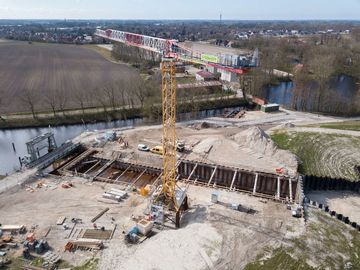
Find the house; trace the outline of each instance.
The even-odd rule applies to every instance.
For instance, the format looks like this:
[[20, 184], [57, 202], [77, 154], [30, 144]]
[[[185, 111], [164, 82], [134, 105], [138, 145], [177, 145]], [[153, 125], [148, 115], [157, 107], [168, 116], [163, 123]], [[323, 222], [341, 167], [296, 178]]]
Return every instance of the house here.
[[196, 73], [196, 80], [199, 81], [209, 81], [216, 80], [216, 76], [213, 73], [205, 71], [200, 71]]

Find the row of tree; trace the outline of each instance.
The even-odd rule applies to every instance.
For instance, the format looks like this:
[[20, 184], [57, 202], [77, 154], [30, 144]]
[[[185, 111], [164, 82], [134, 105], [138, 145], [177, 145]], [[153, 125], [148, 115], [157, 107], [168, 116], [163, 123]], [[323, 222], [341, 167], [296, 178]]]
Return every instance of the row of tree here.
[[[306, 38], [292, 38], [282, 39], [276, 38], [260, 39], [256, 39], [252, 41], [247, 41], [248, 47], [259, 47], [260, 51], [261, 67], [250, 74], [250, 81], [247, 88], [248, 92], [260, 96], [265, 96], [266, 88], [270, 85], [278, 83], [278, 79], [274, 74], [273, 69], [277, 69], [292, 73], [295, 87], [293, 91], [292, 100], [291, 104], [294, 109], [339, 114], [360, 114], [360, 29], [358, 31], [354, 31], [351, 36], [325, 35]], [[336, 81], [340, 78], [345, 78], [351, 82], [345, 86], [345, 91], [339, 91], [336, 87]]]
[[88, 109], [101, 107], [105, 114], [119, 110], [129, 108], [144, 108], [147, 100], [160, 93], [159, 89], [156, 90], [151, 81], [145, 81], [139, 76], [133, 75], [107, 84], [103, 86], [92, 89], [78, 89], [73, 94], [63, 89], [50, 89], [46, 91], [40, 96], [39, 92], [29, 88], [23, 89], [23, 93], [21, 97], [22, 102], [27, 110], [31, 112], [34, 119], [36, 119], [38, 111], [51, 111], [54, 117], [66, 117], [69, 113], [69, 109], [81, 109], [84, 116], [87, 110]]

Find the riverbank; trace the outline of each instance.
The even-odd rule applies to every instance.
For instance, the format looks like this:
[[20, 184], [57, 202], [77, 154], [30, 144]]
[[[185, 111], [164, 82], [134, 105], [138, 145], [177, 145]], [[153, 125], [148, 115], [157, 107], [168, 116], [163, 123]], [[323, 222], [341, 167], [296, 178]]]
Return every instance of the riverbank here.
[[340, 74], [331, 79], [329, 83], [329, 86], [323, 94], [319, 97], [318, 89], [314, 86], [310, 87], [296, 88], [294, 81], [282, 81], [278, 80], [277, 83], [270, 83], [264, 86], [262, 91], [261, 91], [256, 95], [267, 100], [271, 103], [275, 103], [280, 104], [288, 109], [332, 116], [353, 117], [360, 116], [358, 101], [360, 95], [360, 91], [357, 80], [356, 78]]
[[[145, 122], [152, 123], [157, 122], [161, 117], [161, 104], [154, 104], [150, 107], [146, 107], [134, 106], [130, 108], [126, 106], [115, 108], [87, 108], [83, 110], [78, 109], [72, 110], [66, 110], [62, 112], [47, 112], [37, 113], [34, 118], [32, 114], [28, 113], [20, 114], [3, 115], [0, 121], [0, 129], [10, 129], [23, 128], [42, 127], [66, 125], [91, 124], [99, 122], [107, 122], [119, 120], [124, 120], [140, 118], [145, 118]], [[247, 102], [243, 99], [236, 96], [227, 96], [223, 97], [215, 97], [208, 99], [199, 100], [194, 102], [189, 102], [189, 101], [178, 104], [177, 111], [179, 113], [195, 113], [203, 110], [220, 109], [228, 107], [246, 106]]]

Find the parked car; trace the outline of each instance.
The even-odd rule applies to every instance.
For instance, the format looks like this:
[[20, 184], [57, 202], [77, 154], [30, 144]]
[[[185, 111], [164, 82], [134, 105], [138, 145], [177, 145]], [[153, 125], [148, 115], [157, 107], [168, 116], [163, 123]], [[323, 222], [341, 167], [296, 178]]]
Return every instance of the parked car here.
[[150, 151], [150, 148], [147, 146], [143, 144], [139, 144], [138, 146], [138, 150], [141, 151], [147, 152]]
[[156, 146], [154, 147], [150, 150], [150, 151], [155, 154], [163, 155], [163, 147], [161, 146]]

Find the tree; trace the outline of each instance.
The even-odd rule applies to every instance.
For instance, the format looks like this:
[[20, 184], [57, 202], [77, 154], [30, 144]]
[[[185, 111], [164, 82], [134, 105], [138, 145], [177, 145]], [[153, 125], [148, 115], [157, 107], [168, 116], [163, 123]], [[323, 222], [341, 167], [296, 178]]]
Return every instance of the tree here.
[[31, 112], [34, 120], [35, 119], [36, 119], [35, 107], [38, 100], [38, 98], [37, 94], [33, 90], [26, 88], [23, 91], [23, 96], [22, 94], [21, 99], [25, 105], [27, 105]]
[[144, 104], [146, 99], [147, 99], [151, 96], [153, 92], [152, 89], [156, 89], [157, 87], [154, 82], [150, 81], [151, 80], [146, 81], [142, 80], [137, 80], [137, 82], [134, 86], [133, 92], [135, 96], [139, 101], [142, 109], [143, 107], [144, 109]]
[[104, 93], [104, 88], [97, 88], [93, 90], [94, 99], [95, 97], [100, 104], [103, 109], [104, 114], [107, 115], [107, 105], [108, 107], [107, 97]]
[[82, 89], [77, 90], [74, 96], [77, 103], [80, 107], [82, 111], [83, 117], [85, 114], [85, 105], [87, 98], [87, 96]]
[[55, 93], [58, 104], [58, 106], [60, 110], [63, 114], [64, 117], [65, 115], [65, 111], [68, 100], [68, 98], [65, 90], [61, 89], [62, 90], [59, 89], [55, 90]]
[[47, 102], [51, 109], [55, 118], [56, 118], [56, 113], [57, 97], [56, 92], [52, 89], [51, 89], [47, 91], [45, 95], [45, 102]]
[[317, 111], [320, 112], [325, 104], [323, 99], [327, 94], [326, 92], [329, 88], [329, 81], [332, 74], [333, 76], [335, 63], [334, 62], [335, 58], [333, 54], [319, 50], [315, 50], [313, 56], [316, 55], [316, 57], [312, 57], [308, 62], [309, 64], [309, 68], [313, 74], [313, 78], [317, 85], [316, 89], [317, 93], [316, 104]]
[[102, 88], [102, 89], [105, 96], [105, 101], [106, 105], [110, 105], [111, 106], [113, 111], [115, 111], [117, 106], [117, 99], [116, 90], [114, 85], [108, 85]]
[[[4, 103], [3, 100], [2, 96], [1, 98], [0, 96], [0, 113], [1, 113], [2, 104]], [[0, 115], [0, 120], [1, 120], [5, 122], [6, 120]]]

